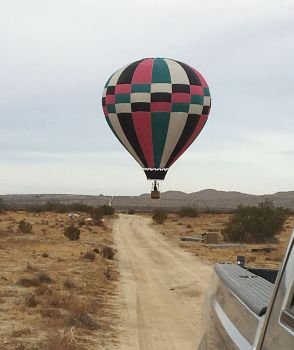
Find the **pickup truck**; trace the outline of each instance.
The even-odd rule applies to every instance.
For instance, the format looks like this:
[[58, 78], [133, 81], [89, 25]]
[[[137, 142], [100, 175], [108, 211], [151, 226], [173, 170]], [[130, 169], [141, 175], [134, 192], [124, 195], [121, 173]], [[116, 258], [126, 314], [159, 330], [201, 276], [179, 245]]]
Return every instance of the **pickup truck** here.
[[203, 322], [204, 326], [203, 335], [198, 350], [254, 350], [289, 350], [294, 349], [294, 232], [293, 230], [281, 268], [276, 270], [246, 267], [241, 256], [237, 264], [219, 263], [214, 265], [213, 279], [207, 297], [205, 314]]

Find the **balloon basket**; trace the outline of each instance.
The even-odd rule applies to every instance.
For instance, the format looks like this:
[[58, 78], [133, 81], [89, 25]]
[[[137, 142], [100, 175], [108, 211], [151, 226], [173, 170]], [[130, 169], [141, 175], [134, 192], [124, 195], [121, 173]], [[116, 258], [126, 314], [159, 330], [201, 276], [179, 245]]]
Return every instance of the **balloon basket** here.
[[151, 199], [160, 199], [160, 192], [158, 191], [153, 191], [155, 190], [151, 191]]
[[151, 199], [160, 199], [159, 183], [155, 180], [152, 184], [151, 197]]

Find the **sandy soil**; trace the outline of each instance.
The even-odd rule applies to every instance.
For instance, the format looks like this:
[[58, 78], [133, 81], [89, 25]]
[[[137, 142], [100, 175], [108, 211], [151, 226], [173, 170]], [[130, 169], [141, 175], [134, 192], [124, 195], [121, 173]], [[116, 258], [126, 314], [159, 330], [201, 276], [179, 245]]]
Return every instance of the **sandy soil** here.
[[124, 350], [130, 349], [139, 350], [174, 350], [195, 350], [200, 334], [204, 293], [209, 283], [212, 269], [198, 258], [182, 250], [152, 228], [150, 218], [140, 216], [120, 215], [113, 228], [114, 238], [119, 251], [119, 264], [121, 279], [120, 296], [118, 300], [120, 316], [119, 349]]
[[[108, 344], [115, 344], [117, 331], [115, 311], [112, 305], [112, 301], [116, 296], [117, 282], [116, 261], [103, 258], [99, 253], [103, 247], [112, 245], [111, 219], [106, 219], [105, 227], [95, 226], [82, 226], [80, 239], [76, 241], [69, 241], [63, 234], [64, 227], [72, 223], [67, 214], [15, 212], [2, 212], [0, 216], [0, 260], [1, 264], [0, 281], [0, 350], [72, 350], [109, 349]], [[32, 224], [33, 230], [31, 234], [25, 234], [19, 231], [18, 222], [23, 219]], [[83, 258], [86, 252], [92, 252], [91, 260]], [[38, 276], [43, 276], [41, 281]]]

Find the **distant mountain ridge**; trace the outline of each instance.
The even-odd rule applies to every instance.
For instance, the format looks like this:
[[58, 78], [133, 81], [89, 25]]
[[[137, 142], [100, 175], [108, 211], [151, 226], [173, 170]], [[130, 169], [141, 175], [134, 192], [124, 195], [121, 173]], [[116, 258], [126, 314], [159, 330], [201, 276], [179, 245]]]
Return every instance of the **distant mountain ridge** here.
[[148, 210], [159, 207], [169, 208], [175, 210], [184, 206], [196, 206], [200, 208], [205, 208], [221, 210], [227, 210], [234, 209], [239, 205], [255, 205], [266, 200], [272, 200], [274, 205], [286, 207], [294, 210], [294, 191], [279, 192], [272, 194], [257, 195], [244, 193], [235, 191], [223, 191], [212, 189], [207, 189], [196, 192], [188, 193], [180, 191], [171, 191], [162, 192], [160, 200], [150, 200], [150, 194], [144, 194], [137, 196], [113, 196], [101, 195], [97, 196], [87, 195], [61, 194], [47, 194], [7, 195], [0, 196], [9, 206], [17, 208], [23, 208], [36, 205], [41, 205], [54, 200], [64, 203], [82, 203], [94, 206], [111, 205], [119, 209], [129, 209]]
[[[161, 198], [169, 199], [173, 199], [188, 198], [208, 200], [223, 199], [229, 199], [252, 198], [283, 198], [287, 199], [290, 198], [294, 198], [294, 191], [279, 192], [272, 194], [256, 195], [252, 194], [248, 194], [236, 191], [227, 191], [211, 189], [202, 190], [195, 192], [187, 193], [180, 191], [176, 191], [170, 190], [165, 192], [161, 192]], [[145, 197], [149, 197], [149, 194], [144, 194], [140, 195]]]
[[[203, 207], [217, 209], [233, 209], [240, 205], [255, 205], [266, 200], [271, 200], [277, 206], [281, 206], [294, 209], [294, 191], [279, 192], [272, 194], [257, 195], [244, 193], [235, 191], [224, 191], [212, 189], [207, 189], [190, 193], [178, 191], [167, 191], [161, 193], [161, 201], [175, 201], [179, 204], [184, 202], [184, 205], [195, 205], [199, 207]], [[143, 194], [144, 198], [148, 198], [150, 194]]]

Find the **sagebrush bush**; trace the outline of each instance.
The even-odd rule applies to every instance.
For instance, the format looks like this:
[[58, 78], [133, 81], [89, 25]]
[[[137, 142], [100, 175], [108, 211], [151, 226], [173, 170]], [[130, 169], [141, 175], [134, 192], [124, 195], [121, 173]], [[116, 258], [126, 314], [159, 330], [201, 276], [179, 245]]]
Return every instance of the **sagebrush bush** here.
[[287, 210], [281, 207], [274, 207], [273, 203], [269, 201], [265, 201], [267, 202], [261, 203], [257, 206], [239, 206], [235, 214], [231, 218], [225, 228], [222, 232], [224, 236], [225, 240], [243, 242], [249, 243], [254, 242], [258, 243], [267, 242], [273, 242], [276, 236], [282, 229], [287, 216]]
[[182, 217], [197, 217], [198, 215], [198, 209], [196, 207], [192, 207], [186, 206], [188, 207], [182, 207], [179, 212], [179, 215]]
[[100, 207], [102, 208], [101, 209], [103, 213], [103, 214], [107, 216], [108, 215], [112, 215], [115, 213], [115, 209], [112, 206], [104, 205]]
[[80, 236], [80, 229], [72, 224], [64, 229], [64, 235], [70, 240], [79, 240]]
[[166, 210], [162, 209], [155, 209], [153, 213], [153, 216], [152, 217], [154, 221], [158, 224], [163, 224], [167, 218], [167, 214]]
[[18, 225], [18, 229], [23, 233], [26, 234], [28, 234], [32, 233], [32, 225], [24, 220], [21, 220]]

